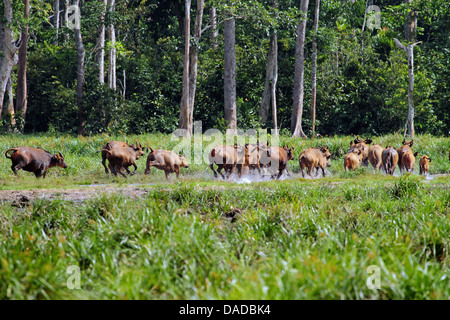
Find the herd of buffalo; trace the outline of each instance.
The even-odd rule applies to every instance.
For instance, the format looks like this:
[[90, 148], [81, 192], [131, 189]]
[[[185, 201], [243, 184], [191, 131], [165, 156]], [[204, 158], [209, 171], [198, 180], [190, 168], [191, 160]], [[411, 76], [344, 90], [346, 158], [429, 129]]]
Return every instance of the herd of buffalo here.
[[[287, 169], [287, 162], [294, 159], [294, 148], [285, 146], [281, 147], [258, 144], [247, 144], [243, 146], [218, 145], [209, 152], [209, 166], [217, 179], [219, 173], [223, 179], [227, 179], [237, 169], [238, 177], [250, 173], [257, 173], [261, 175], [263, 170], [273, 178], [279, 179]], [[148, 152], [145, 174], [150, 174], [152, 166], [164, 171], [167, 179], [170, 173], [175, 173], [178, 178], [181, 167], [188, 168], [188, 164], [184, 155], [179, 155], [169, 150], [145, 148], [139, 143], [130, 144], [126, 142], [110, 141], [101, 149], [102, 161], [106, 173], [119, 174], [126, 178], [124, 171], [131, 175], [135, 174], [137, 169], [136, 160], [145, 154], [144, 149]], [[401, 147], [395, 149], [391, 146], [383, 147], [377, 144], [370, 146], [372, 139], [356, 139], [351, 141], [349, 149], [344, 158], [344, 170], [354, 170], [361, 165], [368, 166], [369, 162], [375, 170], [383, 170], [392, 176], [398, 164], [401, 173], [405, 171], [410, 172], [414, 171], [415, 160], [419, 153], [412, 152], [413, 141], [403, 141]], [[11, 169], [16, 176], [20, 169], [34, 173], [37, 178], [45, 176], [48, 168], [57, 166], [67, 169], [67, 165], [61, 152], [52, 154], [42, 149], [23, 146], [7, 149], [4, 155], [12, 161]], [[305, 168], [308, 175], [312, 177], [313, 169], [316, 169], [316, 175], [320, 169], [325, 177], [325, 168], [330, 166], [331, 153], [327, 147], [320, 146], [315, 148], [309, 148], [301, 152], [299, 158], [299, 163], [303, 178], [305, 178]], [[420, 174], [427, 174], [431, 160], [430, 156], [422, 155], [419, 160]], [[130, 165], [134, 167], [133, 173], [129, 169]]]

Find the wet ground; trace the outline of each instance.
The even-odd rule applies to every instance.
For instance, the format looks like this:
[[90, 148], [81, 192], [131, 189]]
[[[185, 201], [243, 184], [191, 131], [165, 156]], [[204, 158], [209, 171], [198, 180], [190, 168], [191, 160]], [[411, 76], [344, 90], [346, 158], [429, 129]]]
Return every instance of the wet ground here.
[[[98, 184], [84, 185], [80, 186], [76, 189], [47, 189], [25, 190], [0, 190], [0, 204], [6, 202], [12, 202], [20, 206], [27, 202], [32, 202], [37, 199], [46, 199], [51, 200], [58, 199], [62, 199], [75, 202], [82, 202], [89, 199], [95, 198], [101, 195], [120, 194], [130, 198], [138, 198], [144, 196], [148, 193], [153, 183], [135, 183], [124, 186], [116, 186], [112, 184]], [[256, 182], [272, 180], [270, 176], [262, 176], [256, 175], [247, 175], [240, 178], [235, 175], [231, 176], [228, 181], [241, 185], [243, 184], [247, 185]], [[288, 172], [288, 174], [284, 173], [279, 180], [288, 180], [302, 178], [301, 172], [297, 173]], [[448, 176], [450, 174], [438, 174], [434, 175], [427, 175], [424, 182], [429, 182], [437, 177]], [[320, 172], [312, 177], [306, 176], [305, 179], [321, 179], [322, 173]], [[325, 175], [328, 177], [332, 176], [327, 170]], [[220, 177], [215, 181], [223, 181]], [[206, 188], [215, 188], [213, 185]], [[223, 186], [218, 186], [218, 188], [226, 188]], [[397, 173], [393, 176], [399, 176]]]

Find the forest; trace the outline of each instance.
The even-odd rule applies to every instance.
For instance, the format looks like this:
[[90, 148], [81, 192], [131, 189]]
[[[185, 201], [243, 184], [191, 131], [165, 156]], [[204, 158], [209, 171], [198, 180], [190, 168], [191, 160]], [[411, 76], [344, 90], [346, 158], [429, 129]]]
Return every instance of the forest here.
[[[448, 136], [450, 129], [450, 106], [449, 73], [450, 39], [448, 33], [450, 4], [446, 1], [403, 0], [341, 0], [303, 1], [280, 0], [253, 1], [217, 0], [206, 1], [106, 0], [7, 0], [0, 2], [0, 82], [1, 132], [37, 133], [42, 132], [92, 135], [101, 133], [116, 134], [170, 133], [179, 128], [189, 129], [194, 121], [202, 121], [202, 130], [234, 128], [277, 128], [281, 134], [298, 136], [363, 134], [370, 135], [405, 132], [412, 106], [411, 120], [416, 133]], [[413, 93], [409, 99], [409, 62], [405, 49], [409, 44], [413, 49]]]

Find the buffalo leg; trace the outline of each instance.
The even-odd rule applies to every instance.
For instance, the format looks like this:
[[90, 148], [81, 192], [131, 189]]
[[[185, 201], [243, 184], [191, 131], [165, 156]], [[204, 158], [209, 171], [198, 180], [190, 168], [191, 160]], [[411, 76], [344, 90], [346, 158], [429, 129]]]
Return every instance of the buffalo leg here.
[[147, 166], [144, 173], [147, 174], [151, 173], [152, 163], [150, 162], [148, 162]]
[[213, 171], [214, 175], [214, 176], [216, 179], [218, 175], [213, 166], [213, 164], [210, 164], [209, 166], [212, 171]]
[[102, 165], [103, 165], [105, 169], [105, 173], [108, 174], [109, 174], [108, 167], [107, 169], [106, 162], [106, 152], [104, 156], [102, 151]]

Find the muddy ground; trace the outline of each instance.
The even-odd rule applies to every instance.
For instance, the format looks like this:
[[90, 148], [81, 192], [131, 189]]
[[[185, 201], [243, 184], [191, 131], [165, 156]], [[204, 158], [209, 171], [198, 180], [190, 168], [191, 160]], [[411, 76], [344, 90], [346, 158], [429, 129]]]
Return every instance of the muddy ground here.
[[0, 203], [9, 202], [17, 203], [18, 204], [28, 202], [32, 202], [37, 199], [49, 199], [47, 200], [62, 199], [76, 202], [80, 202], [97, 197], [103, 194], [107, 195], [110, 194], [119, 193], [127, 197], [135, 198], [144, 196], [149, 191], [145, 188], [137, 187], [116, 187], [112, 186], [104, 187], [105, 186], [93, 187], [88, 186], [83, 189], [68, 189], [64, 190], [50, 189], [28, 190], [0, 190]]
[[[139, 198], [145, 196], [151, 189], [151, 184], [135, 184], [121, 187], [105, 184], [103, 185], [86, 185], [81, 188], [75, 189], [47, 189], [25, 190], [0, 190], [0, 204], [7, 202], [11, 202], [20, 206], [28, 202], [32, 202], [37, 199], [48, 199], [46, 200], [62, 199], [75, 202], [82, 202], [102, 195], [121, 194], [129, 198]], [[266, 181], [271, 179], [253, 179], [246, 177], [234, 180], [234, 182], [242, 188], [251, 188], [251, 182]], [[427, 183], [439, 176], [447, 176], [447, 174], [428, 175], [424, 182]], [[302, 174], [298, 175], [293, 174], [288, 178], [285, 176], [280, 180], [300, 178]], [[221, 186], [209, 186], [208, 189], [224, 189], [227, 187]], [[331, 184], [340, 184], [344, 182], [333, 182]]]

